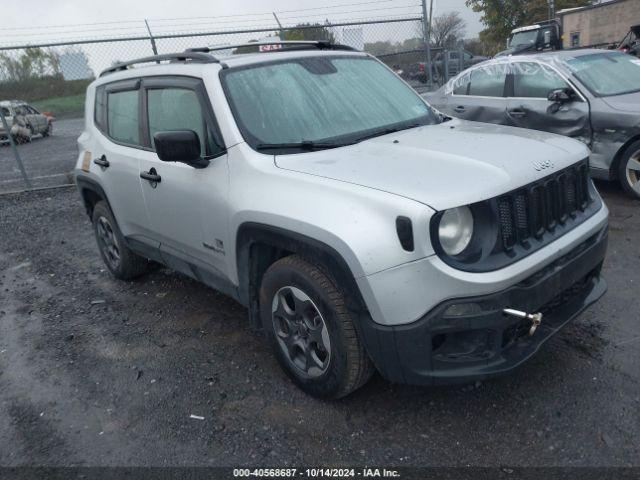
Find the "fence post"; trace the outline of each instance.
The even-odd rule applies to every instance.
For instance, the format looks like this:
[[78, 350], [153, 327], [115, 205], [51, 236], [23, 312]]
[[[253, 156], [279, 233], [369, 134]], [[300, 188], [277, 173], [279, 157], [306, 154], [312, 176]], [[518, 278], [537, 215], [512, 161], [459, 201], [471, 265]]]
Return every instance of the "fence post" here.
[[431, 23], [431, 16], [427, 17], [427, 11], [426, 0], [422, 0], [423, 36], [424, 45], [426, 50], [426, 66], [425, 70], [427, 73], [427, 87], [430, 88], [433, 86], [432, 65], [431, 55], [430, 40], [431, 33], [430, 29]]
[[450, 74], [449, 55], [449, 50], [443, 47], [442, 56], [442, 65], [443, 79], [442, 84], [444, 84], [448, 82]]
[[32, 189], [32, 185], [28, 176], [26, 172], [19, 153], [12, 136], [9, 127], [1, 107], [0, 110], [0, 118], [3, 128], [6, 133], [15, 157], [17, 163], [24, 181], [28, 189]]
[[154, 55], [158, 55], [157, 47], [156, 44], [155, 39], [150, 28], [149, 24], [147, 19], [144, 19], [145, 23], [149, 36], [151, 42], [152, 50]]

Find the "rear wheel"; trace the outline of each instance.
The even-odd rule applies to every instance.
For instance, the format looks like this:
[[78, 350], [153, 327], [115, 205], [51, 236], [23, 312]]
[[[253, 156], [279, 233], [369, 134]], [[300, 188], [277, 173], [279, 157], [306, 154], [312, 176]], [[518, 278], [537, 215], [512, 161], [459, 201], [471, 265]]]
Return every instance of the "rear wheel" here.
[[43, 137], [49, 137], [52, 133], [52, 123], [48, 122], [47, 128], [46, 129], [42, 134]]
[[127, 247], [123, 236], [108, 205], [104, 201], [100, 201], [95, 205], [92, 218], [94, 227], [94, 231], [101, 256], [105, 264], [111, 273], [118, 279], [127, 280], [135, 278], [147, 272], [151, 266], [149, 261], [137, 255]]
[[373, 366], [359, 337], [350, 314], [346, 308], [343, 295], [334, 282], [318, 267], [296, 255], [292, 255], [275, 262], [263, 276], [260, 293], [260, 309], [262, 321], [279, 363], [294, 382], [306, 393], [321, 398], [339, 398], [347, 395], [367, 382], [374, 371]]
[[633, 143], [626, 149], [621, 158], [618, 169], [618, 177], [625, 192], [637, 199], [640, 199], [640, 140]]

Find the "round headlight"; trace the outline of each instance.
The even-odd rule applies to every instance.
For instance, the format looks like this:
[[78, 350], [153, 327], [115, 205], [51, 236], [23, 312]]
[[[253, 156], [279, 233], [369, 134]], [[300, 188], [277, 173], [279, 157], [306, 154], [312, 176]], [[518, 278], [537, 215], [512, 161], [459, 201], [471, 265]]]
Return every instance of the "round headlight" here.
[[439, 237], [440, 243], [444, 251], [447, 255], [454, 256], [463, 252], [470, 242], [473, 234], [474, 225], [473, 216], [471, 211], [467, 206], [455, 208], [445, 211], [440, 220], [439, 227]]

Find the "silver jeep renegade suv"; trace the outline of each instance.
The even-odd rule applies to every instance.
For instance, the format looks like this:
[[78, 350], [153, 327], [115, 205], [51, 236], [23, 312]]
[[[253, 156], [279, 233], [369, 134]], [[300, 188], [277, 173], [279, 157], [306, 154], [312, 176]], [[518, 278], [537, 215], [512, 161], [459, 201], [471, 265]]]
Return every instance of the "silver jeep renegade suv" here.
[[85, 132], [81, 135], [76, 180], [105, 264], [117, 279], [131, 279], [144, 273], [152, 263], [161, 263], [229, 295], [247, 307], [252, 326], [263, 329], [281, 365], [297, 385], [314, 396], [342, 397], [365, 383], [376, 369], [388, 381], [431, 384], [477, 380], [510, 371], [533, 355], [545, 341], [601, 296], [607, 287], [599, 274], [606, 250], [608, 211], [588, 177], [588, 150], [581, 142], [549, 133], [442, 118], [391, 70], [370, 55], [324, 42], [283, 43], [277, 51], [231, 55], [218, 59], [206, 48], [142, 59], [110, 68], [88, 87]]

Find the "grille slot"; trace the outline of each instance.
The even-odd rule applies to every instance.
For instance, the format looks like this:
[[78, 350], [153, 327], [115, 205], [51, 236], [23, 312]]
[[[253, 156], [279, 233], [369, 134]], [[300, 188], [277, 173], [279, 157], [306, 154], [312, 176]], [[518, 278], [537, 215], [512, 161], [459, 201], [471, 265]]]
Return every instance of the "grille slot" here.
[[559, 225], [564, 225], [570, 217], [574, 218], [579, 211], [583, 211], [591, 201], [588, 188], [588, 167], [586, 162], [560, 171], [540, 181], [532, 183], [523, 189], [509, 193], [498, 198], [497, 203], [502, 245], [504, 250], [509, 251], [518, 243], [526, 246], [531, 238], [541, 239], [546, 232], [551, 232]]

